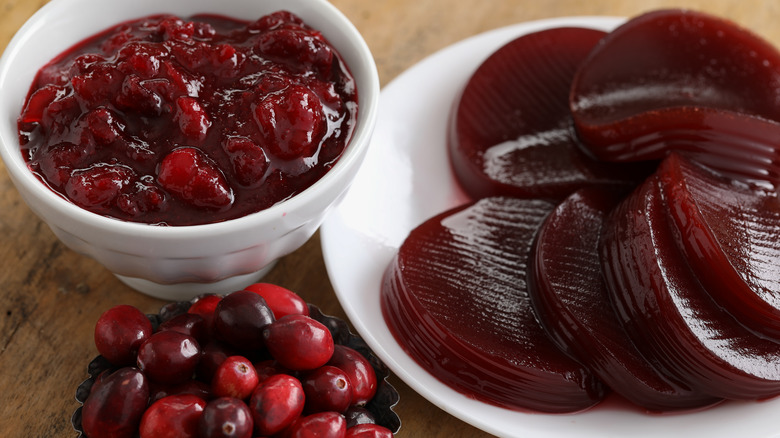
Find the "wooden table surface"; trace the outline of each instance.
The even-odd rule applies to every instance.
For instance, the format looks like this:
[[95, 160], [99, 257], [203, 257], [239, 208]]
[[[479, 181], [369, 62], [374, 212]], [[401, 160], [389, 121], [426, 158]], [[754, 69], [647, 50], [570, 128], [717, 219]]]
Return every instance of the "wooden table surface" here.
[[[96, 353], [92, 340], [94, 324], [101, 312], [117, 304], [132, 304], [147, 312], [156, 312], [162, 302], [131, 290], [93, 260], [77, 255], [59, 243], [49, 229], [25, 205], [10, 181], [5, 167], [0, 163], [0, 437], [67, 437], [76, 435], [70, 425], [70, 415], [77, 406], [74, 397], [75, 388], [86, 376], [85, 366]], [[383, 86], [426, 56], [462, 39], [495, 28], [530, 20], [560, 16], [593, 15], [632, 16], [644, 11], [665, 7], [688, 7], [728, 17], [780, 46], [780, 1], [729, 0], [492, 0], [479, 2], [463, 0], [333, 0], [363, 34], [375, 57]], [[308, 301], [320, 306], [325, 313], [345, 318], [328, 278], [321, 252], [319, 239], [316, 235], [298, 251], [284, 258], [265, 279], [297, 291]], [[414, 392], [394, 375], [390, 381], [401, 393], [401, 402], [396, 409], [403, 421], [400, 437], [479, 437], [488, 435], [447, 414]], [[13, 34], [46, 0], [0, 0], [0, 50], [4, 49]]]

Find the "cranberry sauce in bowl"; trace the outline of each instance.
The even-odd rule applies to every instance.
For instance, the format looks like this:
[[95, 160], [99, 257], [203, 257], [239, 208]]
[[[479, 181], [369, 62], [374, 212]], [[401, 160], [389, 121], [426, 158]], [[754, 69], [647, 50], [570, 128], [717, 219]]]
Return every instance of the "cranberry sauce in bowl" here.
[[[39, 10], [14, 36], [0, 59], [0, 152], [11, 179], [25, 202], [69, 249], [92, 257], [133, 288], [165, 300], [183, 300], [204, 293], [242, 288], [258, 280], [280, 258], [301, 247], [315, 232], [327, 214], [351, 184], [365, 156], [377, 118], [380, 79], [370, 49], [351, 21], [326, 0], [233, 0], [140, 0], [110, 4], [99, 0], [52, 0]], [[106, 42], [114, 33], [118, 35], [91, 57], [78, 52], [96, 34]], [[44, 126], [56, 137], [48, 147], [42, 146]], [[32, 84], [49, 85], [50, 92], [30, 90]], [[53, 66], [68, 57], [75, 62], [66, 68]], [[248, 69], [254, 63], [266, 69], [252, 75]], [[131, 30], [140, 20], [149, 20], [149, 26]], [[285, 92], [297, 106], [285, 106]], [[81, 207], [78, 203], [94, 205], [96, 213]], [[90, 69], [104, 69], [107, 75], [92, 74]], [[243, 34], [256, 41], [240, 42]], [[278, 129], [268, 132], [271, 119]], [[54, 177], [44, 184], [40, 176]]]
[[83, 41], [60, 55], [38, 72], [18, 121], [21, 148], [31, 170], [54, 191], [93, 213], [129, 221], [171, 225], [191, 225], [224, 221], [264, 209], [304, 190], [328, 171], [341, 155], [354, 129], [357, 110], [357, 92], [354, 80], [335, 48], [317, 31], [292, 12], [277, 11], [251, 22], [205, 14], [183, 19], [173, 15], [156, 15], [124, 22]]

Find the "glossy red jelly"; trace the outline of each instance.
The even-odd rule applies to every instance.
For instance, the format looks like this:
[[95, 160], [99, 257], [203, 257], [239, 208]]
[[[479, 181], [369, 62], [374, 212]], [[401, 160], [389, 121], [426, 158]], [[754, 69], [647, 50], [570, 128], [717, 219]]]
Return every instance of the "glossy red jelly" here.
[[571, 87], [571, 108], [578, 134], [589, 151], [598, 158], [611, 161], [631, 161], [663, 158], [669, 150], [686, 151], [705, 164], [732, 176], [752, 181], [776, 184], [780, 179], [780, 149], [776, 140], [780, 132], [780, 107], [776, 104], [780, 90], [780, 53], [766, 41], [727, 20], [688, 10], [660, 10], [637, 16], [608, 34], [581, 65]]
[[725, 178], [674, 154], [665, 161], [662, 171], [661, 189], [673, 223], [678, 242], [695, 273], [712, 298], [744, 325], [762, 335], [780, 341], [780, 246], [780, 201], [776, 192], [764, 192]]
[[620, 318], [636, 346], [658, 360], [664, 371], [695, 390], [717, 397], [736, 399], [761, 399], [780, 395], [780, 344], [757, 336], [735, 321], [730, 314], [716, 304], [702, 287], [676, 243], [659, 187], [659, 178], [650, 178], [610, 214], [602, 231], [600, 252], [603, 269], [611, 299]]
[[573, 132], [569, 101], [571, 82], [580, 64], [605, 34], [601, 31], [582, 28], [554, 28], [521, 36], [503, 46], [483, 62], [470, 78], [453, 108], [448, 136], [449, 152], [454, 172], [465, 191], [475, 198], [500, 195], [560, 200], [579, 188], [589, 186], [612, 187], [627, 190], [639, 183], [643, 176], [653, 171], [633, 165], [618, 165], [597, 160], [583, 152]]
[[589, 368], [614, 391], [633, 403], [652, 411], [665, 411], [696, 408], [714, 403], [719, 400], [690, 390], [665, 376], [641, 354], [626, 333], [612, 306], [602, 275], [598, 252], [598, 244], [604, 220], [620, 198], [611, 193], [594, 188], [586, 188], [576, 192], [559, 204], [540, 228], [533, 249], [532, 263], [529, 272], [529, 295], [534, 309], [544, 328], [556, 344]]
[[293, 14], [280, 11], [251, 22], [204, 14], [184, 20], [173, 16], [154, 16], [120, 24], [84, 41], [56, 58], [38, 73], [18, 122], [22, 152], [31, 169], [53, 190], [85, 209], [121, 220], [167, 225], [191, 225], [224, 221], [262, 210], [301, 192], [323, 176], [340, 157], [353, 132], [357, 110], [357, 89], [345, 63], [324, 37]]
[[530, 247], [538, 227], [554, 206], [544, 201], [494, 197], [448, 211], [430, 219], [411, 232], [385, 274], [381, 295], [382, 310], [389, 327], [399, 343], [420, 365], [447, 385], [471, 397], [512, 409], [528, 409], [545, 412], [579, 412], [597, 403], [604, 394], [604, 387], [587, 369], [561, 352], [549, 338], [534, 316], [526, 288], [526, 269]]

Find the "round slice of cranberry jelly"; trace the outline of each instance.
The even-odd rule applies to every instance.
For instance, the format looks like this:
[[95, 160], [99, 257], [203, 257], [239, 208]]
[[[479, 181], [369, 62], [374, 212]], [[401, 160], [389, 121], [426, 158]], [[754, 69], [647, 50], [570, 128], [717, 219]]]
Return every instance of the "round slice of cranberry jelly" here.
[[680, 156], [672, 155], [663, 163], [661, 171], [661, 187], [678, 243], [689, 261], [692, 268], [712, 298], [740, 322], [760, 335], [780, 341], [780, 241], [777, 234], [780, 229], [780, 199], [777, 192], [757, 189], [723, 177]]
[[569, 101], [571, 82], [580, 64], [606, 33], [598, 30], [566, 27], [549, 29], [524, 35], [504, 45], [486, 59], [472, 75], [453, 106], [448, 135], [449, 154], [455, 175], [466, 192], [476, 199], [488, 196], [509, 196], [561, 200], [577, 189], [588, 186], [613, 187], [630, 190], [652, 171], [651, 166], [623, 165], [596, 160], [582, 150], [573, 132]]
[[709, 166], [735, 177], [774, 184], [780, 183], [780, 151], [776, 139], [780, 133], [780, 107], [776, 104], [780, 90], [780, 52], [768, 42], [730, 21], [695, 11], [671, 9], [650, 12], [631, 19], [607, 35], [582, 63], [572, 83], [570, 105], [578, 135], [587, 149], [596, 157], [610, 161], [662, 160], [669, 150], [686, 151]]
[[398, 343], [425, 369], [445, 384], [471, 397], [512, 409], [528, 409], [546, 412], [571, 412], [583, 410], [597, 403], [604, 396], [605, 388], [588, 370], [565, 354], [554, 345], [537, 321], [530, 304], [525, 282], [528, 253], [539, 225], [554, 206], [544, 201], [495, 197], [449, 211], [430, 219], [411, 232], [385, 274], [381, 295], [383, 314]]
[[601, 261], [611, 300], [620, 319], [637, 347], [657, 359], [664, 372], [693, 389], [712, 396], [733, 399], [761, 399], [780, 395], [780, 344], [758, 336], [744, 327], [712, 300], [690, 268], [686, 258], [677, 246], [660, 190], [658, 178], [650, 178], [611, 212], [603, 228], [600, 246]]
[[249, 22], [211, 15], [200, 15], [185, 19], [167, 15], [153, 16], [120, 24], [86, 40], [56, 58], [38, 72], [18, 121], [21, 148], [31, 170], [53, 190], [86, 210], [122, 220], [165, 225], [192, 225], [229, 220], [265, 209], [302, 191], [324, 175], [337, 162], [353, 133], [357, 112], [357, 92], [354, 80], [343, 60], [322, 34], [291, 13], [280, 11]]
[[633, 403], [652, 411], [665, 411], [696, 408], [716, 403], [719, 399], [696, 392], [679, 385], [659, 371], [635, 346], [625, 331], [612, 306], [601, 271], [598, 250], [599, 237], [605, 218], [620, 199], [612, 193], [595, 188], [585, 188], [576, 192], [560, 203], [544, 222], [535, 241], [529, 273], [529, 295], [536, 314], [545, 329], [556, 344], [589, 368], [614, 391]]

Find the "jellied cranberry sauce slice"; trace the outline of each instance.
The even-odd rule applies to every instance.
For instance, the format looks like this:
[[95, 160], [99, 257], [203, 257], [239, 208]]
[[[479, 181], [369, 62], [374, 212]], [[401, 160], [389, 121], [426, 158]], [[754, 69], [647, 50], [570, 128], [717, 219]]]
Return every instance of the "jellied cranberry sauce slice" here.
[[600, 247], [600, 257], [610, 296], [619, 317], [636, 346], [658, 360], [664, 371], [695, 390], [717, 397], [736, 399], [759, 399], [780, 395], [780, 344], [757, 336], [734, 320], [731, 315], [716, 304], [702, 287], [677, 245], [659, 186], [659, 178], [649, 178], [644, 184], [610, 213], [602, 231]]
[[676, 238], [692, 268], [712, 298], [744, 325], [762, 335], [780, 341], [780, 247], [780, 201], [777, 192], [759, 190], [722, 177], [683, 158], [674, 155], [665, 161], [661, 173], [661, 189], [671, 217]]
[[608, 34], [583, 62], [572, 84], [570, 103], [577, 132], [587, 149], [596, 157], [610, 161], [661, 160], [669, 150], [687, 151], [706, 164], [732, 176], [754, 181], [777, 183], [780, 179], [780, 148], [776, 141], [780, 131], [780, 106], [776, 104], [780, 89], [780, 52], [764, 40], [729, 21], [689, 10], [660, 10], [635, 17]]
[[545, 201], [494, 197], [445, 212], [427, 221], [411, 232], [385, 274], [381, 295], [384, 317], [399, 343], [417, 362], [447, 385], [474, 398], [513, 409], [529, 409], [546, 412], [570, 412], [583, 410], [597, 403], [604, 394], [604, 387], [588, 370], [559, 350], [538, 323], [532, 310], [526, 288], [526, 269], [529, 251], [538, 226], [555, 206]]
[[576, 192], [560, 203], [545, 221], [538, 233], [532, 253], [532, 262], [528, 272], [531, 303], [544, 328], [557, 345], [588, 367], [614, 391], [633, 403], [652, 411], [664, 411], [693, 408], [715, 403], [718, 399], [689, 390], [666, 377], [643, 356], [629, 338], [612, 307], [602, 275], [598, 252], [598, 242], [604, 220], [620, 199], [612, 193], [595, 188], [585, 188]]
[[635, 165], [617, 165], [596, 160], [582, 151], [573, 133], [572, 120], [568, 104], [571, 82], [581, 62], [604, 35], [603, 31], [581, 28], [554, 28], [521, 36], [503, 46], [482, 63], [470, 78], [453, 108], [448, 135], [449, 152], [454, 172], [464, 189], [475, 198], [500, 195], [560, 200], [579, 188], [586, 186], [632, 187], [651, 171]]

